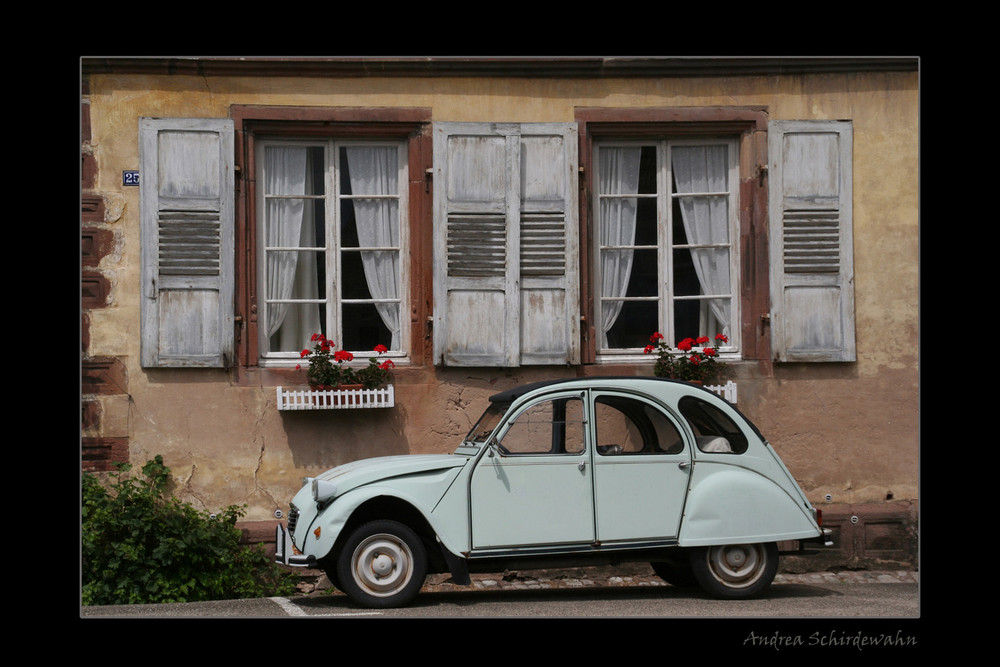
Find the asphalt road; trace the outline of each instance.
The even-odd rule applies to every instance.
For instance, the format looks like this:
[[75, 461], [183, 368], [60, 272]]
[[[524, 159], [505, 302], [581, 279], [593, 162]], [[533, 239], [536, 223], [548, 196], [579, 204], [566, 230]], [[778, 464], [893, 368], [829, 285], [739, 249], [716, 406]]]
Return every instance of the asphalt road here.
[[[518, 586], [426, 587], [413, 604], [403, 609], [371, 610], [359, 607], [339, 592], [321, 591], [293, 597], [169, 604], [81, 607], [81, 619], [112, 618], [305, 618], [354, 619], [402, 618], [477, 619], [578, 618], [601, 619], [645, 618], [808, 619], [875, 619], [899, 622], [920, 619], [920, 585], [912, 577], [876, 576], [863, 577], [779, 577], [762, 599], [741, 601], [720, 601], [706, 598], [697, 591], [665, 585], [631, 581], [573, 582], [520, 582]], [[751, 643], [775, 641], [752, 635], [747, 638]], [[837, 639], [819, 636], [817, 642]], [[814, 632], [823, 630], [821, 623]]]

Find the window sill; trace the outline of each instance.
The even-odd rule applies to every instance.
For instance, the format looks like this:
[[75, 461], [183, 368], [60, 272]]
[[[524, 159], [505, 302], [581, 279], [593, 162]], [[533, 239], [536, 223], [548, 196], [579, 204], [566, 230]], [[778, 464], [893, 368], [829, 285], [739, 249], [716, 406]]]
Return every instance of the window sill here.
[[394, 386], [390, 384], [376, 389], [342, 389], [320, 390], [287, 388], [278, 385], [276, 389], [277, 395], [278, 409], [283, 411], [349, 409], [384, 408], [394, 407]]

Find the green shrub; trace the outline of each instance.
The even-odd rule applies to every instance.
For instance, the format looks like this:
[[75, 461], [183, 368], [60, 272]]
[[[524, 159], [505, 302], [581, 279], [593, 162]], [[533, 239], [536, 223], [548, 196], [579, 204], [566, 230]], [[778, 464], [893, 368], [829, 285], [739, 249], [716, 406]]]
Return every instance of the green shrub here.
[[294, 591], [294, 575], [276, 565], [259, 545], [252, 547], [241, 542], [242, 532], [234, 526], [244, 509], [233, 505], [214, 516], [167, 495], [170, 470], [158, 455], [142, 468], [142, 479], [128, 475], [131, 466], [122, 463], [103, 485], [94, 474], [84, 474], [82, 488], [82, 603], [88, 605], [184, 602], [284, 595]]

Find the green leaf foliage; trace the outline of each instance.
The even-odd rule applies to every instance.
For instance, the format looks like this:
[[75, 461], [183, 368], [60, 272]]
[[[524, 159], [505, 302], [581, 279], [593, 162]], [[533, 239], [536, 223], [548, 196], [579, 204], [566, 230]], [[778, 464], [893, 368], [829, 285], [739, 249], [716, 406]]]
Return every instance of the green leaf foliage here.
[[259, 545], [251, 546], [242, 542], [242, 532], [235, 526], [245, 507], [231, 506], [214, 515], [173, 498], [167, 492], [171, 472], [159, 454], [142, 468], [141, 476], [129, 475], [131, 466], [123, 464], [102, 483], [94, 474], [84, 473], [82, 485], [82, 601], [84, 605], [132, 604], [214, 600], [285, 595], [294, 591], [294, 575], [273, 562]]

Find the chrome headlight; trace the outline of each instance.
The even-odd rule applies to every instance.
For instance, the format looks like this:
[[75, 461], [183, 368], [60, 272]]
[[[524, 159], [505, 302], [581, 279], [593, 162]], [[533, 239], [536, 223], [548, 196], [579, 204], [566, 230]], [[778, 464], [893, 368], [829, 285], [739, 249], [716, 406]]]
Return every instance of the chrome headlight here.
[[336, 494], [336, 485], [333, 483], [328, 481], [317, 479], [312, 479], [312, 494], [314, 499], [318, 504], [332, 499]]

